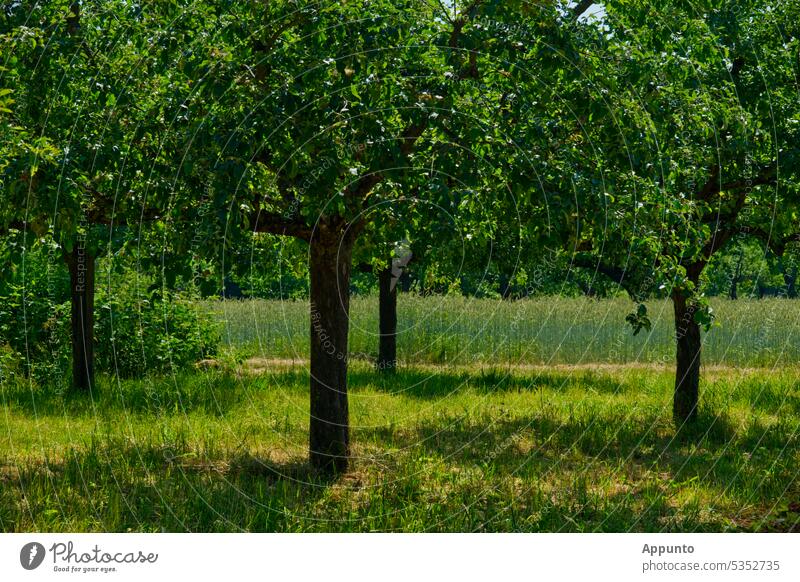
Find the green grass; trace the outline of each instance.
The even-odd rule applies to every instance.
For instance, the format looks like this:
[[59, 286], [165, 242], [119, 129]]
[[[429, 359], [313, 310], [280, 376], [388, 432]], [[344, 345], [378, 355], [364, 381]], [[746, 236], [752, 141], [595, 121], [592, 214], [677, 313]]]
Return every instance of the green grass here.
[[[400, 294], [398, 313], [398, 354], [401, 361], [413, 363], [512, 363], [516, 364], [649, 363], [672, 363], [674, 356], [674, 327], [671, 302], [651, 302], [648, 307], [653, 323], [652, 331], [633, 335], [624, 318], [632, 309], [631, 301], [623, 299], [603, 300], [552, 297], [511, 301], [464, 298], [459, 296], [429, 297]], [[704, 338], [704, 363], [734, 366], [773, 367], [800, 363], [800, 301], [783, 299], [737, 300], [713, 299], [712, 305], [717, 315], [716, 325]], [[212, 303], [224, 324], [224, 340], [249, 354], [273, 358], [305, 358], [308, 351], [308, 304], [304, 301], [245, 300]], [[351, 306], [350, 351], [354, 358], [373, 359], [377, 348], [377, 297], [355, 297]]]
[[0, 440], [0, 529], [7, 531], [668, 531], [790, 530], [798, 528], [800, 451], [800, 370], [707, 370], [702, 387], [702, 409], [697, 427], [677, 433], [670, 422], [671, 373], [660, 367], [514, 368], [499, 366], [415, 366], [386, 379], [362, 361], [351, 366], [351, 411], [355, 458], [351, 472], [329, 482], [312, 473], [306, 465], [308, 379], [305, 367], [273, 364], [262, 375], [246, 370], [212, 370], [152, 381], [101, 378], [93, 399], [20, 384], [3, 384], [1, 409], [6, 429]]

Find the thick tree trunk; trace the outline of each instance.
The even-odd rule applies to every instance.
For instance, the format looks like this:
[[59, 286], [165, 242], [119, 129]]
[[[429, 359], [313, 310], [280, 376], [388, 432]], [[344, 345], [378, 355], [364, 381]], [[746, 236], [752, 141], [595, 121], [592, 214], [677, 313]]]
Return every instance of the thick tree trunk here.
[[397, 360], [396, 338], [397, 332], [397, 292], [396, 285], [392, 285], [393, 275], [391, 267], [379, 272], [379, 327], [380, 339], [379, 343], [378, 368], [380, 372], [392, 373], [396, 370]]
[[502, 299], [508, 299], [511, 291], [510, 286], [510, 277], [505, 274], [501, 274], [499, 281], [499, 291]]
[[673, 416], [676, 424], [681, 425], [696, 418], [698, 401], [701, 357], [701, 340], [700, 327], [694, 318], [696, 307], [681, 291], [674, 291], [672, 297], [674, 309], [677, 348], [676, 353], [677, 362], [673, 406]]
[[310, 356], [310, 463], [316, 468], [328, 473], [337, 473], [347, 470], [349, 453], [349, 427], [347, 385], [349, 310], [349, 292], [352, 250], [355, 237], [343, 229], [330, 230], [326, 227], [319, 227], [314, 233], [310, 242], [310, 289], [311, 311]]
[[408, 270], [404, 270], [398, 279], [397, 284], [404, 293], [410, 292], [413, 282], [412, 277]]
[[73, 386], [81, 390], [90, 391], [93, 385], [94, 373], [94, 349], [93, 336], [94, 314], [95, 257], [81, 244], [75, 244], [71, 253], [65, 256], [70, 276], [72, 365]]

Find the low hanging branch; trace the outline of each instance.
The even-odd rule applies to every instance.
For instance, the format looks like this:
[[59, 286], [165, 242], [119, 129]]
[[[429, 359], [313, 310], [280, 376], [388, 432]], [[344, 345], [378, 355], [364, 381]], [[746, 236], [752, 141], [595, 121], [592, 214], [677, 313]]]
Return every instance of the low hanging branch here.
[[250, 217], [249, 222], [253, 231], [273, 234], [290, 236], [304, 240], [308, 242], [311, 237], [311, 228], [302, 220], [289, 217], [281, 214], [268, 212], [261, 210], [260, 204], [256, 203]]

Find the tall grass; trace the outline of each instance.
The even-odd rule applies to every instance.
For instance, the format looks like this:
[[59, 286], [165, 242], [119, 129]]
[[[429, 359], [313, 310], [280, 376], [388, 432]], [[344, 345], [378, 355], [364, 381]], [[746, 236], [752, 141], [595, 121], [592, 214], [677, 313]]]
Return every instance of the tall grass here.
[[[665, 301], [651, 302], [648, 306], [653, 325], [652, 330], [635, 336], [624, 320], [633, 307], [626, 299], [603, 299], [550, 297], [512, 301], [467, 298], [459, 296], [420, 296], [401, 293], [398, 302], [398, 355], [402, 362], [447, 363], [583, 364], [594, 363], [671, 363], [674, 357], [674, 328], [671, 302]], [[704, 337], [703, 363], [736, 366], [773, 367], [800, 363], [800, 301], [781, 299], [716, 299], [711, 302], [717, 316], [715, 325]], [[254, 355], [270, 358], [302, 359], [307, 357], [309, 328], [308, 304], [303, 301], [243, 300], [211, 303], [224, 323], [224, 341]], [[372, 358], [377, 350], [377, 297], [355, 297], [351, 305], [350, 351], [355, 358]]]
[[313, 473], [307, 465], [308, 373], [305, 365], [273, 365], [269, 373], [228, 375], [218, 370], [152, 380], [119, 380], [100, 376], [95, 396], [62, 394], [23, 383], [0, 385], [0, 408], [6, 425], [0, 443], [0, 531], [729, 531], [789, 531], [800, 527], [798, 475], [800, 422], [799, 370], [765, 371], [717, 369], [705, 375], [698, 424], [677, 434], [671, 422], [672, 377], [669, 371], [625, 367], [599, 371], [514, 369], [511, 374], [478, 366], [452, 371], [407, 366], [388, 379], [364, 362], [354, 362], [351, 371], [352, 471], [330, 482]]

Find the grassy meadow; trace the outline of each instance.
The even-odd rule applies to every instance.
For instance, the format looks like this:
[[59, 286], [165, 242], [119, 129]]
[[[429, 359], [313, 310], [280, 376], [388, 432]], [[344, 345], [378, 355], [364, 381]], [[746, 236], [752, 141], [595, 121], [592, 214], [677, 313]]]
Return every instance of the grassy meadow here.
[[[630, 300], [553, 297], [508, 301], [450, 296], [423, 297], [400, 293], [398, 300], [398, 357], [405, 363], [457, 364], [556, 364], [631, 363], [672, 364], [675, 352], [672, 303], [668, 300], [647, 304], [653, 328], [634, 336], [624, 317], [634, 308]], [[800, 363], [800, 302], [782, 299], [742, 299], [735, 301], [716, 298], [711, 301], [716, 318], [714, 327], [704, 335], [703, 363], [739, 367], [777, 367]], [[286, 359], [307, 358], [309, 325], [308, 304], [304, 301], [243, 300], [212, 303], [223, 324], [223, 341], [247, 354]], [[350, 352], [353, 358], [373, 359], [377, 349], [377, 297], [361, 297], [351, 300]]]
[[395, 376], [381, 376], [368, 361], [373, 355], [376, 301], [358, 297], [353, 304], [352, 348], [355, 355], [350, 372], [353, 469], [335, 480], [325, 480], [307, 468], [308, 376], [306, 358], [308, 325], [306, 304], [297, 302], [231, 301], [217, 304], [229, 347], [215, 364], [174, 375], [131, 380], [101, 375], [92, 395], [65, 394], [54, 388], [22, 382], [2, 384], [3, 435], [0, 439], [0, 531], [797, 531], [800, 527], [800, 377], [797, 355], [797, 302], [785, 300], [715, 302], [721, 325], [706, 335], [706, 360], [698, 425], [677, 431], [671, 421], [672, 368], [672, 346], [668, 304], [650, 305], [651, 314], [661, 313], [651, 334], [633, 339], [622, 323], [628, 302], [556, 299], [509, 302], [401, 296], [399, 350], [403, 365]]

